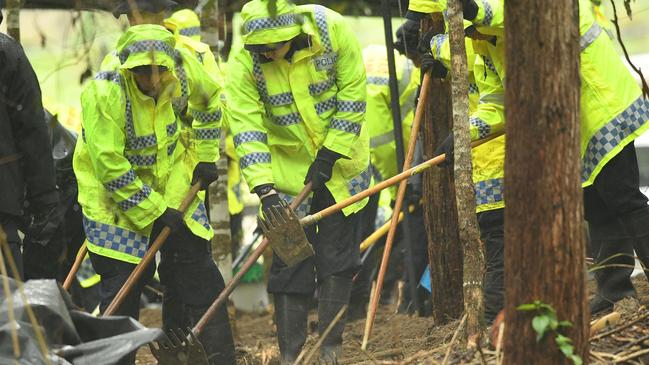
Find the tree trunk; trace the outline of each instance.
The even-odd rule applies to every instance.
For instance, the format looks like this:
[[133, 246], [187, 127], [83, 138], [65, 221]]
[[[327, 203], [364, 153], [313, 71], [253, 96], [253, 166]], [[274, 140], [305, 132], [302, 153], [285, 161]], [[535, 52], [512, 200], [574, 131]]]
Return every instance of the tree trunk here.
[[[459, 244], [457, 217], [452, 169], [433, 168], [425, 171], [423, 189], [425, 202], [424, 207], [424, 216], [428, 237], [428, 246], [431, 281], [432, 314], [436, 324], [443, 324], [461, 316], [463, 304], [462, 279], [462, 248]], [[432, 79], [430, 90], [430, 98], [433, 102], [426, 105], [423, 124], [424, 128], [424, 160], [434, 157], [434, 150], [452, 130], [450, 83], [444, 80]], [[421, 35], [432, 28], [437, 34], [444, 33], [444, 21], [441, 13], [433, 14], [433, 19], [423, 19]]]
[[211, 243], [212, 249], [212, 256], [220, 270], [225, 281], [228, 282], [232, 276], [232, 248], [228, 205], [227, 192], [227, 157], [222, 150], [220, 159], [216, 162], [219, 175], [218, 181], [212, 184], [209, 189], [210, 221], [212, 227], [215, 233]]
[[468, 117], [469, 106], [468, 99], [468, 78], [462, 10], [460, 0], [449, 0], [448, 4], [449, 34], [451, 55], [452, 95], [453, 107], [454, 167], [459, 236], [464, 252], [464, 270], [463, 275], [464, 307], [467, 318], [465, 331], [468, 347], [474, 347], [478, 345], [482, 329], [483, 302], [482, 287], [485, 261], [482, 244], [480, 240], [476, 214], [475, 195], [472, 177], [472, 166]]
[[6, 20], [7, 24], [7, 34], [11, 37], [18, 42], [20, 42], [20, 16], [21, 0], [8, 0], [6, 5], [7, 9], [7, 16]]
[[506, 58], [508, 74], [506, 78], [506, 183], [505, 255], [506, 323], [504, 341], [505, 363], [510, 364], [567, 364], [571, 363], [556, 347], [554, 334], [548, 334], [538, 343], [531, 322], [533, 314], [516, 310], [517, 306], [537, 300], [550, 305], [556, 310], [559, 320], [569, 320], [574, 327], [561, 331], [573, 340], [576, 354], [587, 360], [588, 311], [586, 304], [582, 195], [580, 183], [580, 127], [579, 110], [580, 104], [578, 6], [577, 0], [567, 1], [541, 0], [508, 1], [505, 6], [507, 47]]

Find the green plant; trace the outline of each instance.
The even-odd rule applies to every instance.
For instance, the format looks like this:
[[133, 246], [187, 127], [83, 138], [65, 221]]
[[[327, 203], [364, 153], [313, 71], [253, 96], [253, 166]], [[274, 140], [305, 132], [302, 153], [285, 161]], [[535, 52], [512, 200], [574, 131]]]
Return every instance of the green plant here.
[[570, 338], [562, 334], [562, 330], [572, 327], [572, 323], [568, 321], [559, 321], [556, 312], [552, 306], [537, 300], [531, 303], [520, 305], [516, 309], [520, 311], [534, 312], [535, 314], [532, 320], [532, 326], [537, 335], [537, 342], [541, 341], [548, 332], [552, 332], [555, 336], [555, 341], [561, 352], [576, 365], [582, 365], [583, 361], [580, 357], [574, 353], [574, 347]]

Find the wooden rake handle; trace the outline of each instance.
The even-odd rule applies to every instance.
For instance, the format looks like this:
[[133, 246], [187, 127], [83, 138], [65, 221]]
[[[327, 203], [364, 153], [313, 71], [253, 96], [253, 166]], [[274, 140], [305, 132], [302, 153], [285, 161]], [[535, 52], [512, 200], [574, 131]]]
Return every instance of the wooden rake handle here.
[[[194, 327], [193, 326], [192, 332], [195, 336], [199, 336], [202, 331], [208, 323], [214, 316], [222, 305], [224, 305], [231, 294], [244, 276], [256, 262], [269, 245], [269, 240], [265, 237], [260, 244], [250, 255], [232, 279], [221, 292]], [[312, 190], [312, 183], [309, 181], [295, 199], [290, 203], [290, 208], [294, 210], [308, 197]]]
[[[132, 272], [117, 294], [103, 314], [105, 316], [113, 315], [119, 308], [126, 297], [130, 292], [142, 275], [144, 271], [154, 259], [156, 254], [165, 242], [171, 233], [171, 229], [168, 227], [164, 227], [157, 237], [140, 262]], [[183, 215], [194, 200], [201, 187], [201, 181], [199, 181], [191, 187], [178, 209]]]
[[79, 269], [88, 251], [87, 246], [85, 241], [84, 241], [77, 254], [74, 262], [64, 282], [63, 287], [68, 292], [75, 276]]

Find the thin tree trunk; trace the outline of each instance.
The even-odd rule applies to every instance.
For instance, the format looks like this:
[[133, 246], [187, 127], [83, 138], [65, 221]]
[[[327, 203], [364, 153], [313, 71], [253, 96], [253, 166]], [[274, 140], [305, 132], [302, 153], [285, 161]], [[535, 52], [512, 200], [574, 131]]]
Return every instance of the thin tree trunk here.
[[573, 340], [576, 354], [587, 360], [588, 310], [586, 306], [582, 194], [580, 183], [580, 108], [578, 1], [530, 0], [508, 1], [505, 6], [507, 47], [506, 58], [508, 74], [506, 78], [506, 184], [505, 255], [506, 323], [504, 341], [505, 363], [510, 364], [568, 364], [572, 363], [557, 349], [554, 334], [548, 334], [538, 343], [531, 324], [532, 314], [515, 310], [518, 305], [539, 300], [554, 307], [559, 319], [569, 321], [574, 325], [564, 333]]
[[7, 25], [7, 31], [8, 35], [18, 42], [20, 42], [20, 16], [21, 0], [7, 0], [6, 4], [7, 10], [7, 19], [6, 17]]
[[215, 235], [211, 242], [212, 250], [212, 257], [217, 264], [226, 282], [232, 277], [232, 248], [228, 206], [227, 193], [227, 158], [222, 151], [221, 157], [217, 162], [217, 167], [220, 179], [211, 185], [209, 190], [210, 220], [211, 225], [214, 230]]
[[[431, 283], [432, 314], [436, 324], [443, 324], [451, 320], [460, 318], [463, 311], [462, 271], [462, 247], [458, 244], [459, 240], [453, 174], [450, 169], [435, 168], [426, 170], [423, 177], [424, 181], [423, 190], [425, 202], [424, 207], [424, 216], [428, 238], [428, 246]], [[429, 90], [431, 103], [426, 106], [424, 117], [424, 160], [434, 157], [434, 150], [444, 139], [452, 129], [450, 83], [444, 80], [433, 79]], [[444, 33], [444, 21], [441, 13], [434, 14], [432, 19], [423, 19], [421, 35], [431, 29], [438, 33]]]
[[468, 99], [468, 93], [467, 62], [464, 37], [463, 17], [460, 0], [449, 0], [448, 4], [449, 34], [451, 55], [452, 95], [453, 107], [454, 161], [454, 167], [459, 236], [464, 252], [464, 270], [463, 274], [464, 308], [467, 316], [466, 327], [467, 346], [472, 347], [478, 346], [483, 324], [482, 318], [483, 310], [482, 280], [483, 282], [485, 260], [483, 250], [483, 246], [480, 240], [476, 215], [475, 194], [472, 179], [472, 169], [468, 115], [469, 106]]

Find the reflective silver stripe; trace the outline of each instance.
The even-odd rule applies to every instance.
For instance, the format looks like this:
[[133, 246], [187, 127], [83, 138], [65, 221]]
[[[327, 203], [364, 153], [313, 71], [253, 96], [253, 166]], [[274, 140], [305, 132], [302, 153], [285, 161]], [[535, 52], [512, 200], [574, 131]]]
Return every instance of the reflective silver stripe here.
[[301, 23], [302, 19], [302, 16], [298, 14], [285, 14], [279, 16], [273, 17], [253, 19], [248, 21], [244, 24], [244, 29], [245, 33], [251, 33], [249, 32], [275, 28], [292, 26]]
[[217, 122], [221, 120], [222, 114], [221, 110], [220, 109], [213, 112], [204, 112], [196, 110], [192, 110], [191, 113], [194, 118], [198, 121], [202, 123], [206, 123]]
[[435, 58], [440, 61], [441, 55], [441, 51], [444, 43], [448, 38], [448, 34], [438, 34], [432, 37], [430, 43], [431, 48], [434, 48], [435, 52]]
[[484, 10], [484, 18], [482, 24], [486, 26], [490, 26], [493, 18], [493, 11], [489, 2], [489, 0], [482, 0], [482, 2]]
[[255, 152], [243, 156], [240, 160], [240, 167], [242, 170], [252, 165], [260, 163], [271, 163], [271, 154], [267, 152]]
[[309, 85], [309, 91], [312, 96], [320, 95], [321, 94], [332, 87], [335, 83], [335, 76], [331, 76], [326, 80], [318, 83], [312, 84]]
[[128, 58], [130, 54], [134, 53], [147, 52], [157, 51], [158, 52], [162, 52], [168, 55], [173, 59], [175, 59], [176, 53], [172, 46], [163, 41], [157, 40], [143, 40], [134, 43], [128, 46], [119, 53], [120, 64], [124, 64]]
[[478, 130], [478, 138], [481, 139], [485, 138], [490, 135], [491, 130], [491, 126], [481, 119], [476, 117], [470, 117], [470, 125], [476, 127]]
[[291, 92], [285, 92], [287, 93], [283, 93], [274, 95], [269, 95], [267, 98], [267, 102], [273, 106], [279, 106], [288, 105], [294, 103], [294, 99]]
[[582, 182], [587, 181], [592, 173], [606, 156], [626, 138], [632, 134], [649, 120], [649, 102], [641, 96], [628, 107], [600, 129], [592, 136], [588, 142], [582, 162]]
[[500, 202], [504, 199], [504, 178], [497, 178], [481, 181], [475, 183], [475, 191], [476, 205], [479, 206], [485, 204]]
[[89, 242], [95, 245], [112, 250], [128, 254], [129, 255], [142, 258], [146, 252], [149, 241], [149, 237], [120, 227], [105, 224], [91, 220], [84, 216], [83, 219], [83, 225], [86, 236]]
[[264, 144], [268, 143], [267, 133], [259, 131], [246, 131], [248, 132], [243, 132], [236, 135], [233, 137], [235, 147], [237, 147], [244, 143], [253, 142], [260, 142]]
[[320, 114], [332, 109], [336, 106], [336, 97], [334, 96], [330, 98], [321, 102], [316, 103], [314, 106], [317, 113]]
[[144, 167], [153, 166], [156, 162], [157, 158], [155, 154], [151, 155], [127, 155], [125, 156], [126, 158], [132, 166], [139, 167]]
[[370, 148], [376, 148], [392, 142], [394, 141], [394, 133], [395, 132], [391, 131], [385, 133], [381, 135], [370, 138]]
[[590, 27], [580, 38], [580, 49], [582, 52], [595, 41], [602, 31], [602, 29], [599, 24], [595, 21]]
[[469, 94], [475, 94], [479, 93], [479, 88], [477, 84], [475, 83], [469, 83]]
[[172, 136], [177, 132], [178, 125], [176, 121], [175, 121], [171, 124], [169, 124], [166, 126], [166, 130], [167, 136], [171, 137]]
[[194, 129], [196, 138], [198, 140], [215, 140], [220, 138], [221, 129], [219, 128], [202, 128], [198, 129]]
[[409, 84], [412, 71], [412, 70], [414, 66], [411, 61], [407, 59], [403, 64], [403, 68], [401, 78], [399, 81], [398, 85], [398, 89], [400, 93], [403, 93], [406, 89], [407, 85]]
[[279, 116], [272, 116], [273, 122], [278, 125], [281, 126], [287, 126], [294, 125], [299, 123], [303, 120], [298, 112], [288, 114]]
[[179, 34], [183, 36], [191, 37], [192, 36], [196, 36], [201, 34], [201, 29], [199, 26], [195, 26], [193, 27], [189, 27], [181, 29], [180, 28]]
[[126, 143], [127, 147], [134, 150], [138, 150], [157, 145], [157, 137], [153, 134], [142, 136], [136, 136], [135, 131], [132, 110], [132, 106], [130, 101], [127, 97], [126, 102], [126, 120], [125, 127], [127, 134]]
[[111, 192], [113, 192], [119, 189], [132, 183], [136, 180], [136, 176], [135, 172], [131, 169], [119, 177], [105, 184], [104, 183], [105, 188]]
[[353, 101], [341, 100], [337, 100], [336, 103], [337, 111], [342, 112], [349, 112], [364, 113], [366, 109], [366, 101]]
[[112, 71], [99, 71], [95, 77], [95, 80], [104, 80], [113, 82], [117, 84], [121, 85], [121, 80], [120, 75], [118, 72]]
[[151, 187], [144, 185], [139, 191], [132, 195], [128, 198], [118, 203], [118, 205], [122, 211], [127, 211], [132, 208], [136, 206], [146, 199], [150, 195], [151, 191]]
[[372, 170], [371, 166], [369, 166], [357, 176], [348, 182], [348, 190], [351, 195], [355, 195], [369, 188], [371, 180], [372, 174]]
[[389, 84], [389, 80], [387, 77], [373, 76], [368, 76], [367, 79], [367, 84], [378, 85], [387, 85]]
[[361, 125], [357, 123], [346, 120], [339, 119], [333, 118], [330, 123], [330, 128], [357, 135], [360, 135]]
[[504, 94], [499, 93], [496, 93], [492, 94], [488, 94], [480, 95], [480, 101], [479, 99], [480, 104], [491, 103], [497, 104], [500, 105], [504, 105]]
[[[310, 195], [294, 210], [296, 214], [299, 218], [303, 218], [310, 213], [313, 197], [314, 196]], [[295, 197], [288, 194], [282, 192], [278, 192], [279, 197], [285, 201], [290, 205], [294, 201]]]

